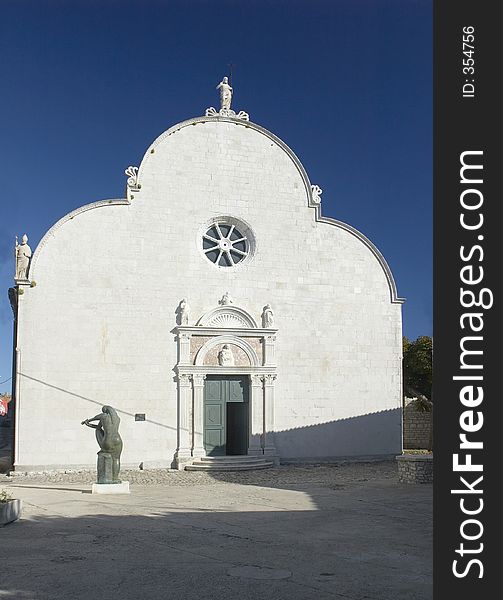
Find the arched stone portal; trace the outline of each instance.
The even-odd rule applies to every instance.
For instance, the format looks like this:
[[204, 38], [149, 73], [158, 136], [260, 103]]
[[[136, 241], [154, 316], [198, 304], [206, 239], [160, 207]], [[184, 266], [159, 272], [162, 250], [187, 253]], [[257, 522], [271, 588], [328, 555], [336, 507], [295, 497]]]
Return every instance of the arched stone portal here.
[[177, 449], [175, 455], [175, 467], [180, 470], [195, 459], [206, 455], [205, 440], [205, 382], [244, 380], [248, 386], [246, 393], [249, 412], [247, 416], [248, 440], [246, 454], [256, 456], [266, 455], [278, 461], [274, 440], [274, 385], [277, 375], [274, 351], [277, 329], [271, 328], [259, 328], [255, 319], [245, 309], [221, 302], [221, 306], [209, 310], [197, 320], [197, 325], [180, 325], [176, 329], [178, 348], [178, 361], [176, 367], [178, 396]]

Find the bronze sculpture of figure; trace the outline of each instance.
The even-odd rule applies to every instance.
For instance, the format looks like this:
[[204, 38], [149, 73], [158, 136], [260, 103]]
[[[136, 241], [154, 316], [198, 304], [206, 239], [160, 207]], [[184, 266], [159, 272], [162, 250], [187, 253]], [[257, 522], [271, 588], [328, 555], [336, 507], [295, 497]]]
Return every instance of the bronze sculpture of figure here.
[[[118, 431], [120, 419], [116, 411], [113, 407], [104, 405], [101, 413], [92, 418], [84, 420], [81, 424], [89, 427], [95, 429], [96, 438], [101, 450], [98, 452], [97, 471], [97, 482], [105, 484], [121, 483], [119, 479], [120, 463], [120, 456], [122, 451], [123, 443]], [[98, 424], [91, 424], [96, 421]]]

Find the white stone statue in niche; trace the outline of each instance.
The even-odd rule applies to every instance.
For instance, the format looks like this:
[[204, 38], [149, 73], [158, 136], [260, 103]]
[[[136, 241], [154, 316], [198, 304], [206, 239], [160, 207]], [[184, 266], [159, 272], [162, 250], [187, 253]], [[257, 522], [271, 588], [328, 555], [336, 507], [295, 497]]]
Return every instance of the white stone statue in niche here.
[[18, 243], [18, 237], [16, 236], [15, 256], [16, 258], [16, 267], [15, 280], [26, 280], [30, 259], [32, 255], [32, 251], [28, 243], [28, 238], [25, 233], [22, 238], [21, 244]]
[[233, 90], [231, 86], [228, 83], [228, 78], [223, 76], [223, 79], [218, 85], [216, 89], [220, 91], [220, 95], [221, 109], [230, 110]]
[[229, 305], [233, 303], [233, 300], [230, 295], [229, 292], [227, 292], [223, 295], [222, 299], [219, 302], [219, 304], [223, 306], [225, 305]]
[[186, 299], [185, 298], [181, 300], [178, 310], [179, 312], [180, 325], [187, 325], [189, 324], [189, 320], [190, 308], [188, 304]]
[[266, 304], [263, 309], [262, 318], [262, 324], [264, 328], [272, 328], [274, 325], [274, 314], [273, 312], [270, 304]]
[[228, 345], [224, 344], [222, 348], [218, 354], [218, 361], [220, 366], [234, 366], [235, 363], [234, 358], [232, 351]]

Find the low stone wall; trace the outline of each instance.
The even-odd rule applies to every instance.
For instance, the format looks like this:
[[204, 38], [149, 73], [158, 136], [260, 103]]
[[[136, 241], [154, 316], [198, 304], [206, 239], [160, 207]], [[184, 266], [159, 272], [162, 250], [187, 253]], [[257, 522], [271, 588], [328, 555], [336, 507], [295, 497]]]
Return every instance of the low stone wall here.
[[417, 399], [406, 398], [405, 401], [403, 423], [403, 447], [406, 449], [430, 449], [432, 421], [432, 411], [421, 411], [419, 408], [420, 405]]
[[423, 454], [421, 455], [405, 455], [397, 456], [396, 458], [398, 466], [398, 478], [400, 483], [412, 483], [416, 484], [423, 483], [433, 483], [433, 454]]

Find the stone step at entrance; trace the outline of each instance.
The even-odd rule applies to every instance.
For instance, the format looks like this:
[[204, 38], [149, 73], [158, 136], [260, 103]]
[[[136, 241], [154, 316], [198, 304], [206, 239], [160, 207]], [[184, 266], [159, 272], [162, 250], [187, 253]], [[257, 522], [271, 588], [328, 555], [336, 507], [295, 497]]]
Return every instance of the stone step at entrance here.
[[192, 464], [185, 467], [186, 471], [239, 471], [265, 469], [270, 468], [274, 466], [274, 462], [266, 458], [258, 456], [251, 456], [240, 455], [236, 456], [201, 457], [195, 460]]

